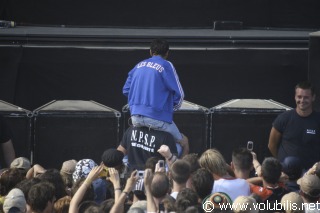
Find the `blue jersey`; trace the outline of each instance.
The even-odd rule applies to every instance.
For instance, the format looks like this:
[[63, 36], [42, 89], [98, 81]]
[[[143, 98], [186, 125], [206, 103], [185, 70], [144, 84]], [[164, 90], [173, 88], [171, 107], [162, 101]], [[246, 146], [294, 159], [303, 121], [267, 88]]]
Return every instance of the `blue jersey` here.
[[184, 98], [184, 93], [175, 69], [171, 62], [166, 60], [160, 56], [156, 55], [137, 64], [129, 73], [125, 84], [123, 88], [123, 94], [128, 97], [128, 102], [131, 114], [132, 115], [141, 115], [165, 122], [172, 123], [173, 117], [173, 111], [179, 109]]

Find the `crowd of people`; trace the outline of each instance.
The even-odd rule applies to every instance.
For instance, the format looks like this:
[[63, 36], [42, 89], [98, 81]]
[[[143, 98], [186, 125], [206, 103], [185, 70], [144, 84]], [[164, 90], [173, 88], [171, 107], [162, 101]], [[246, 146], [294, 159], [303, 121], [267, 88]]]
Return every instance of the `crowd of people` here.
[[[119, 146], [105, 150], [101, 155], [101, 163], [90, 159], [65, 159], [60, 168], [45, 168], [39, 164], [32, 165], [29, 159], [20, 157], [10, 160], [14, 154], [7, 157], [8, 167], [0, 170], [0, 212], [9, 213], [78, 213], [165, 212], [246, 212], [250, 213], [265, 212], [289, 212], [303, 213], [320, 212], [320, 134], [320, 115], [313, 110], [312, 105], [315, 99], [314, 87], [308, 82], [299, 83], [295, 88], [296, 108], [279, 115], [274, 122], [270, 134], [268, 146], [273, 157], [265, 157], [262, 163], [258, 161], [257, 154], [245, 147], [238, 147], [233, 150], [230, 164], [225, 161], [225, 156], [219, 150], [212, 148], [200, 153], [190, 153], [188, 137], [181, 133], [172, 120], [174, 110], [180, 107], [184, 94], [175, 69], [171, 62], [167, 61], [169, 46], [165, 40], [157, 39], [151, 43], [150, 53], [151, 57], [137, 64], [129, 73], [123, 92], [128, 98], [132, 124], [125, 132]], [[0, 142], [4, 144], [12, 143], [7, 135], [0, 132]]]

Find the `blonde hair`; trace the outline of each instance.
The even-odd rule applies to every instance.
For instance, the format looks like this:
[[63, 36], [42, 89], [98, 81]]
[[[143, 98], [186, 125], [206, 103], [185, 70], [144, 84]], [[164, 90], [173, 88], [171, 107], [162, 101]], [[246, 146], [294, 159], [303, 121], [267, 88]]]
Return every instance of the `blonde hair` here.
[[223, 176], [227, 174], [227, 165], [222, 155], [218, 150], [214, 149], [208, 149], [202, 154], [199, 160], [199, 163], [201, 167], [206, 169], [207, 170], [212, 174], [218, 175], [219, 176]]

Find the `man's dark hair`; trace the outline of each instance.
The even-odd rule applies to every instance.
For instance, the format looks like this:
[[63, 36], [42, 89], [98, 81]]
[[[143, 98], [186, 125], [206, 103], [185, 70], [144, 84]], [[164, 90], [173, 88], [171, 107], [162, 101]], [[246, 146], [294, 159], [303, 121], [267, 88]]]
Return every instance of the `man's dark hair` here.
[[298, 88], [306, 90], [306, 89], [310, 89], [313, 96], [314, 94], [315, 96], [315, 87], [311, 82], [307, 81], [304, 81], [299, 83], [295, 86], [295, 90]]
[[169, 180], [165, 173], [160, 172], [156, 172], [153, 177], [151, 185], [151, 194], [156, 198], [162, 198], [168, 193], [170, 185], [169, 182]]
[[314, 196], [309, 195], [305, 193], [301, 190], [300, 191], [300, 195], [309, 203], [315, 203], [319, 200], [320, 196], [319, 197], [320, 191], [319, 189], [314, 189], [312, 192], [313, 195], [314, 193]]
[[198, 160], [199, 158], [197, 153], [190, 153], [186, 155], [185, 155], [182, 159], [186, 161], [190, 164], [190, 169], [191, 173], [192, 173], [199, 169], [200, 167]]
[[156, 39], [154, 40], [153, 40], [150, 46], [151, 53], [154, 55], [161, 55], [162, 57], [166, 55], [166, 54], [169, 50], [169, 45], [167, 41], [163, 39]]
[[154, 156], [149, 158], [148, 158], [145, 164], [145, 169], [151, 169], [153, 173], [155, 171], [155, 167], [158, 162], [160, 159], [159, 157]]
[[59, 199], [67, 195], [66, 191], [66, 187], [65, 183], [62, 178], [60, 174], [60, 171], [56, 169], [49, 169], [41, 175], [39, 177], [40, 180], [49, 182], [53, 184], [55, 188], [55, 195], [56, 199]]
[[203, 168], [201, 168], [196, 171], [193, 174], [191, 178], [192, 185], [194, 190], [196, 191], [198, 195], [202, 200], [211, 193], [214, 181], [214, 180], [211, 173], [207, 170]]
[[236, 169], [245, 170], [247, 171], [252, 169], [253, 163], [253, 157], [250, 151], [245, 148], [241, 147], [243, 148], [238, 148], [233, 150], [232, 155], [232, 162]]
[[187, 161], [183, 160], [176, 160], [171, 167], [170, 172], [171, 170], [171, 176], [172, 180], [179, 184], [181, 184], [186, 183], [188, 179], [190, 176], [190, 165]]
[[196, 192], [191, 189], [187, 188], [184, 188], [178, 193], [177, 198], [175, 204], [176, 209], [178, 213], [181, 212], [185, 212], [186, 209], [191, 206], [197, 206], [198, 204], [198, 196]]
[[55, 196], [55, 190], [54, 185], [48, 182], [44, 181], [36, 184], [32, 186], [28, 193], [28, 198], [27, 202], [30, 206], [32, 211], [35, 212], [42, 212], [46, 209], [48, 201], [53, 202], [54, 202]]
[[281, 164], [276, 158], [272, 157], [267, 157], [263, 162], [261, 168], [262, 176], [264, 180], [268, 183], [272, 184], [276, 184], [278, 182], [281, 175], [282, 170], [282, 166]]

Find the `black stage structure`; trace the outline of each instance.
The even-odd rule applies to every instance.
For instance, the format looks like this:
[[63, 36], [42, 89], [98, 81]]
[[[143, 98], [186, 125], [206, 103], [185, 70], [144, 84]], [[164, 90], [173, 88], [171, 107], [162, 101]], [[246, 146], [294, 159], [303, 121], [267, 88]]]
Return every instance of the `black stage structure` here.
[[[149, 56], [149, 44], [154, 38], [159, 37], [167, 39], [171, 45], [169, 59], [175, 65], [186, 94], [186, 100], [204, 107], [209, 108], [233, 99], [270, 99], [294, 108], [294, 87], [297, 82], [308, 79], [309, 55], [309, 37], [316, 29], [244, 28], [240, 30], [215, 30], [211, 27], [186, 28], [170, 27], [100, 27], [60, 26], [60, 22], [53, 22], [56, 26], [18, 26], [14, 28], [0, 29], [0, 99], [32, 111], [54, 100], [92, 100], [119, 111], [126, 104], [126, 100], [122, 93], [122, 88], [128, 73], [135, 64]], [[211, 140], [203, 147], [211, 147]], [[9, 14], [7, 8], [5, 15]], [[318, 23], [313, 23], [313, 28]]]

